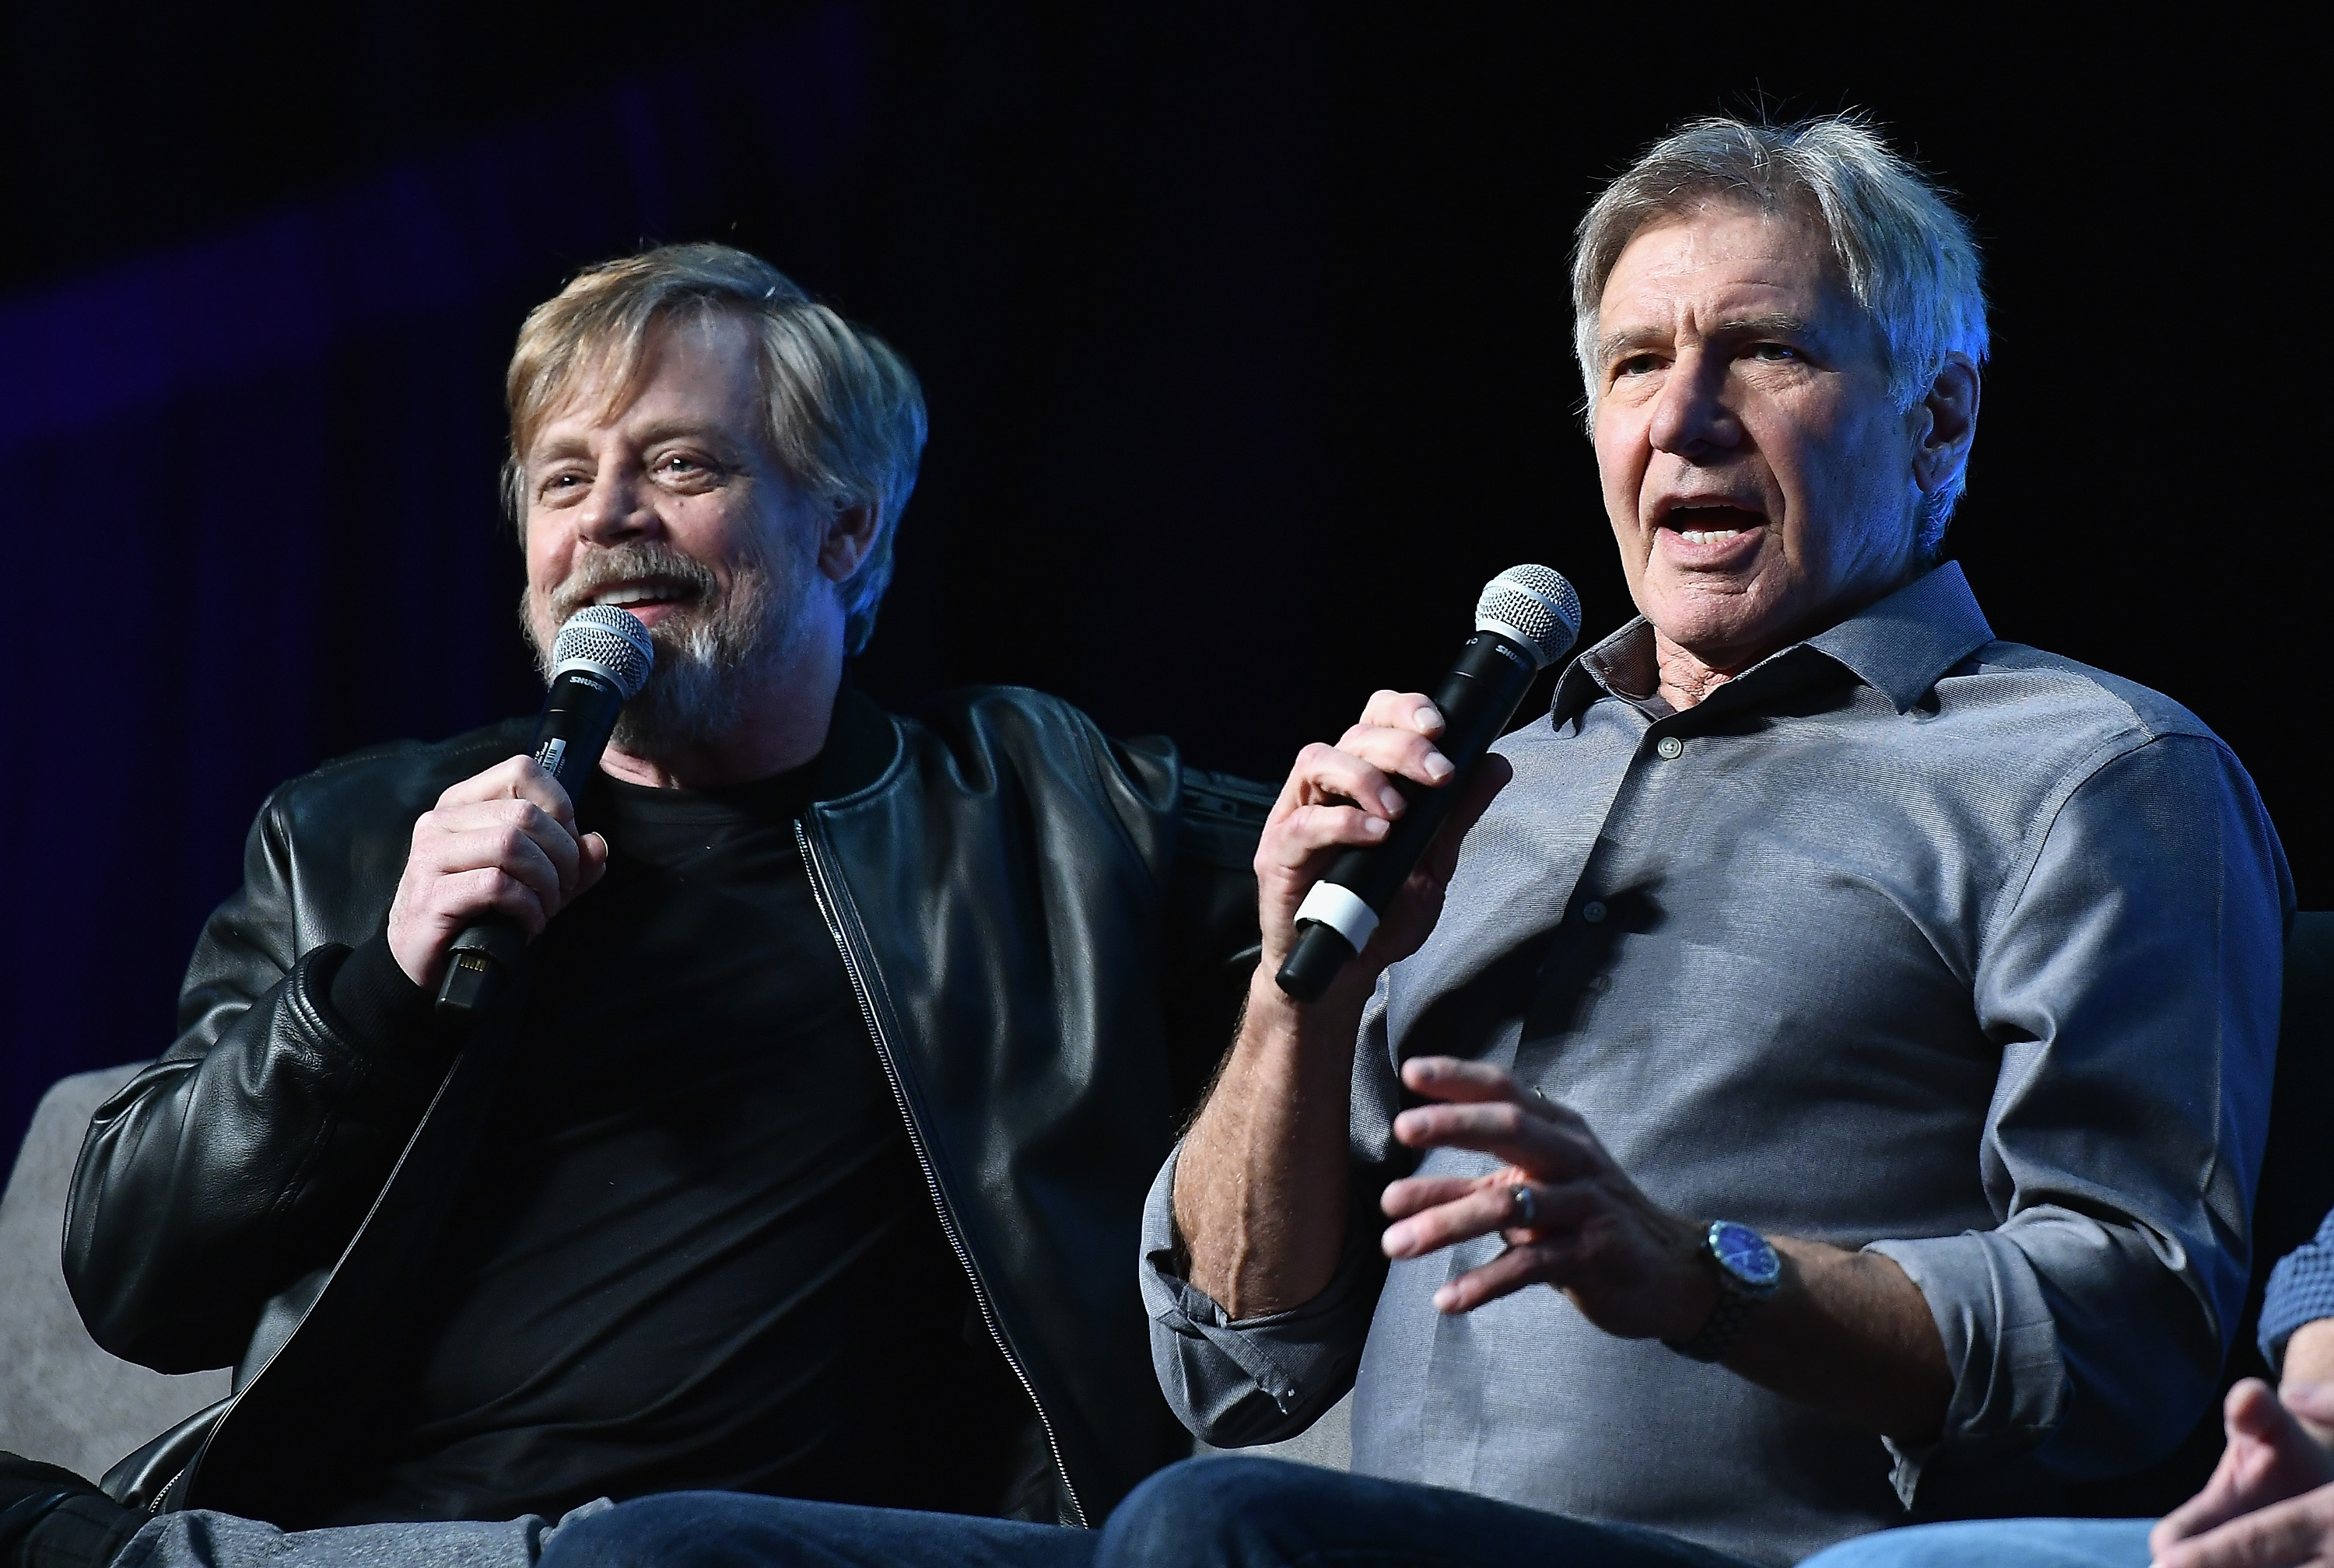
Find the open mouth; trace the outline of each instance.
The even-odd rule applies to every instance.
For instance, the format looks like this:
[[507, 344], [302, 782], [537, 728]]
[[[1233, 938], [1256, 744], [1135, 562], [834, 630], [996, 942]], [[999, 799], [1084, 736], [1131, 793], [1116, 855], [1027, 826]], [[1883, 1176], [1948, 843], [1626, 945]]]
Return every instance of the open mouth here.
[[671, 580], [651, 579], [613, 584], [592, 593], [589, 603], [621, 608], [636, 612], [651, 608], [673, 607], [692, 602], [697, 596], [693, 586]]
[[1658, 526], [1676, 533], [1684, 543], [1694, 545], [1721, 544], [1740, 536], [1742, 533], [1763, 526], [1768, 521], [1762, 513], [1729, 504], [1700, 505], [1688, 503], [1673, 508], [1663, 516]]

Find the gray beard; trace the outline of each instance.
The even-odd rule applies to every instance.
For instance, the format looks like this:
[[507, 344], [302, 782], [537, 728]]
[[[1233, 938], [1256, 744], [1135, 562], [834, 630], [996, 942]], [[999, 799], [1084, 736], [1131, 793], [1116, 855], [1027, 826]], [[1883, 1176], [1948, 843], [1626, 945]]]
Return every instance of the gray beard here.
[[611, 743], [629, 754], [652, 760], [670, 760], [691, 746], [712, 744], [738, 731], [763, 678], [795, 655], [806, 630], [806, 573], [790, 572], [782, 587], [766, 550], [741, 559], [725, 594], [710, 569], [664, 544], [638, 540], [605, 549], [592, 549], [548, 600], [546, 615], [537, 616], [533, 591], [523, 597], [520, 616], [546, 682], [551, 675], [550, 646], [559, 626], [613, 582], [651, 578], [682, 585], [692, 601], [650, 630], [656, 662], [643, 690], [623, 707]]

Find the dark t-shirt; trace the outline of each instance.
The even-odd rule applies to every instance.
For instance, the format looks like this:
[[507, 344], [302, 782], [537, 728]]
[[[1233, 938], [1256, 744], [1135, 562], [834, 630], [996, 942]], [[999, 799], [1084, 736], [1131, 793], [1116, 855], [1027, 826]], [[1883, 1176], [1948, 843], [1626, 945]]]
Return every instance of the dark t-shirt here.
[[1013, 1477], [1031, 1409], [979, 1317], [802, 865], [793, 823], [807, 795], [807, 769], [740, 789], [690, 794], [596, 780], [585, 816], [612, 848], [605, 880], [557, 918], [533, 951], [535, 981], [498, 1109], [423, 1298], [439, 1304], [420, 1336], [409, 1419], [374, 1495], [342, 1519], [547, 1516], [597, 1496], [715, 1488], [964, 1512], [996, 1512]]

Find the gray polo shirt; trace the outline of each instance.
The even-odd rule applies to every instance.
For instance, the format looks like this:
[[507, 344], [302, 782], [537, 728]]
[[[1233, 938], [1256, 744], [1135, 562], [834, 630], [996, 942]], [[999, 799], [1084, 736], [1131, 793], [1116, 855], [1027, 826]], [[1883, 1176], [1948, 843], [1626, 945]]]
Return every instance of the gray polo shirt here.
[[[2060, 1480], [2137, 1467], [2170, 1449], [2210, 1400], [2246, 1285], [2248, 1215], [2266, 1125], [2290, 881], [2274, 832], [2244, 769], [2197, 718], [2154, 691], [1992, 635], [1957, 567], [1945, 565], [1830, 630], [1777, 653], [1681, 715], [1654, 696], [1650, 628], [1635, 621], [1573, 662], [1547, 717], [1499, 743], [1517, 775], [1467, 841], [1440, 923], [1423, 949], [1381, 979], [1356, 1049], [1351, 1135], [1357, 1207], [1344, 1267], [1324, 1295], [1294, 1311], [1236, 1323], [1180, 1275], [1163, 1169], [1146, 1213], [1143, 1279], [1161, 1383], [1191, 1429], [1221, 1447], [1291, 1436], [1353, 1386], [1355, 1468], [1590, 1518], [1636, 1523], [1772, 1563], [1914, 1515], [2047, 1509]], [[1409, 1169], [1477, 1175], [1498, 1162], [1460, 1150], [1415, 1157], [1390, 1141], [1400, 1060], [1436, 1053], [1499, 1063], [1579, 1111], [1651, 1198], [1677, 1213], [1888, 1254], [1925, 1294], [1957, 1379], [1945, 1432], [1932, 1448], [1908, 1453], [1657, 1342], [1609, 1337], [1544, 1285], [1452, 1318], [1432, 1308], [1434, 1289], [1500, 1249], [1495, 1236], [1391, 1267], [1377, 1254], [1377, 1193]]]

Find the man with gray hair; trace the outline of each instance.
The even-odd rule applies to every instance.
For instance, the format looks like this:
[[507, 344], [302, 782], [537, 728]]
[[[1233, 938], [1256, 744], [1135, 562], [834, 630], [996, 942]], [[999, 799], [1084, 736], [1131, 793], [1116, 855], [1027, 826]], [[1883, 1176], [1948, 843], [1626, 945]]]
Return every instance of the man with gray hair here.
[[1300, 900], [1336, 854], [1381, 837], [1403, 803], [1391, 782], [1450, 779], [1426, 697], [1381, 691], [1342, 740], [1300, 755], [1259, 851], [1265, 954], [1227, 1067], [1152, 1195], [1143, 1261], [1158, 1374], [1184, 1420], [1220, 1447], [1289, 1437], [1353, 1389], [1353, 1477], [1249, 1460], [1204, 1461], [1154, 1477], [1113, 1520], [1107, 1563], [1780, 1563], [1906, 1518], [2045, 1511], [2066, 1481], [2137, 1469], [2169, 1451], [2209, 1401], [2247, 1284], [2247, 1222], [2265, 1128], [2290, 882], [2274, 833], [2245, 771], [2198, 719], [2157, 693], [1994, 635], [1940, 542], [1966, 475], [1988, 343], [1977, 254], [1963, 219], [1861, 121], [1834, 117], [1789, 128], [1704, 120], [1659, 142], [1596, 199], [1579, 229], [1573, 302], [1604, 499], [1639, 616], [1564, 671], [1549, 715], [1503, 740], [1460, 809], [1464, 847], [1415, 878], [1361, 958], [1318, 1003], [1299, 1005], [1272, 984]]
[[[209, 921], [188, 976], [178, 1041], [96, 1114], [76, 1175], [64, 1241], [67, 1280], [100, 1344], [166, 1372], [235, 1364], [235, 1396], [123, 1461], [98, 1490], [63, 1472], [0, 1457], [0, 1564], [173, 1563], [513, 1565], [533, 1562], [555, 1519], [617, 1499], [692, 1486], [1046, 1523], [1095, 1523], [1146, 1474], [1190, 1451], [1151, 1374], [1132, 1254], [1148, 1180], [1229, 1036], [1256, 941], [1252, 861], [1266, 793], [1184, 768], [1168, 742], [1114, 743], [1066, 704], [1022, 689], [957, 693], [914, 721], [888, 715], [844, 678], [873, 628], [926, 434], [921, 390], [893, 351], [743, 252], [690, 245], [591, 268], [527, 318], [509, 370], [507, 496], [527, 565], [523, 621], [538, 651], [584, 606], [620, 606], [645, 626], [656, 662], [580, 801], [526, 755], [530, 720], [344, 758], [276, 791], [251, 832], [243, 888]], [[532, 941], [500, 1006], [473, 1025], [432, 1010], [457, 934], [497, 912]]]

